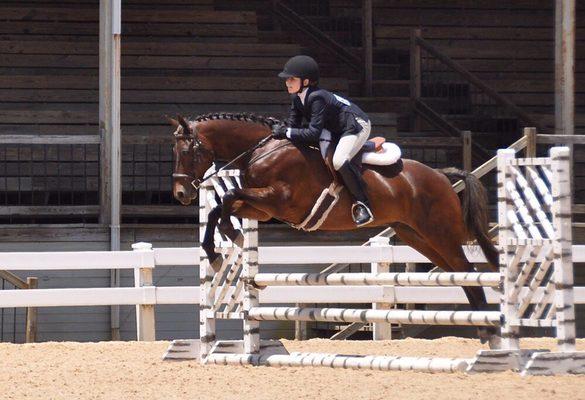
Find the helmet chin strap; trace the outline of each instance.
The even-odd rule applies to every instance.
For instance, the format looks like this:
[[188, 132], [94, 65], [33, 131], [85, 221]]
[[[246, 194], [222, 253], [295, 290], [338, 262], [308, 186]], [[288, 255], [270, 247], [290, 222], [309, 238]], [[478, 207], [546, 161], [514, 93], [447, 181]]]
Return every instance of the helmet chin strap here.
[[297, 94], [303, 93], [301, 92], [307, 87], [309, 86], [307, 84], [305, 87], [304, 82], [305, 78], [301, 78], [301, 82], [298, 92], [297, 90]]

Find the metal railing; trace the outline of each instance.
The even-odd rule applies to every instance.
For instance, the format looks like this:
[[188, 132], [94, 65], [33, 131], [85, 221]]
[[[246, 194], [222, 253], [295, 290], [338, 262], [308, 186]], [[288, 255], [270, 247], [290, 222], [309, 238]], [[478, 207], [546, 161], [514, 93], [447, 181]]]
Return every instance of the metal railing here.
[[[546, 132], [540, 122], [507, 98], [486, 84], [478, 77], [421, 37], [421, 31], [417, 29], [412, 32], [410, 48], [411, 56], [411, 101], [415, 114], [414, 129], [419, 130], [420, 116], [443, 132], [452, 135], [457, 135], [459, 130], [469, 130], [479, 133], [488, 133], [483, 147], [476, 143], [475, 149], [486, 156], [485, 147], [499, 144], [498, 139], [506, 139], [512, 134], [520, 135], [521, 126], [535, 126], [542, 132]], [[489, 142], [496, 138], [495, 144]]]
[[363, 63], [360, 57], [349, 50], [337, 40], [314, 24], [309, 19], [304, 17], [295, 10], [292, 2], [287, 2], [280, 0], [273, 1], [273, 13], [280, 19], [284, 21], [289, 25], [294, 27], [302, 33], [316, 42], [314, 43], [337, 58], [356, 71], [360, 72], [363, 68]]

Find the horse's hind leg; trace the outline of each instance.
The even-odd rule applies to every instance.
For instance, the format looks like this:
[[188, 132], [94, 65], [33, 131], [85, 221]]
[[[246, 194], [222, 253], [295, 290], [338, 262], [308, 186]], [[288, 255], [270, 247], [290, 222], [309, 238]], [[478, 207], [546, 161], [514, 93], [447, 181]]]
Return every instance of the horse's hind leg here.
[[[467, 259], [462, 247], [462, 241], [461, 228], [451, 222], [450, 224], [424, 224], [422, 231], [418, 231], [420, 236], [435, 252], [439, 254], [446, 264], [443, 269], [453, 272], [470, 272], [474, 271], [473, 265]], [[489, 307], [482, 287], [462, 287], [469, 301], [470, 306], [473, 311], [484, 311]], [[499, 346], [499, 338], [497, 335], [497, 329], [493, 327], [478, 327], [478, 333], [482, 343], [489, 341], [492, 348]]]
[[446, 271], [450, 271], [451, 270], [449, 266], [439, 253], [434, 250], [419, 234], [407, 225], [398, 223], [392, 224], [392, 228], [396, 231], [398, 237], [408, 245], [427, 257], [433, 264]]
[[[405, 225], [398, 224], [393, 227], [396, 231], [400, 239], [424, 255], [437, 266], [448, 272], [470, 272], [474, 270], [472, 264], [468, 262], [461, 246], [456, 244], [440, 248], [442, 253], [436, 250], [430, 245], [428, 241], [411, 228]], [[486, 299], [482, 289], [475, 287], [463, 287], [473, 310], [481, 310], [487, 307]]]

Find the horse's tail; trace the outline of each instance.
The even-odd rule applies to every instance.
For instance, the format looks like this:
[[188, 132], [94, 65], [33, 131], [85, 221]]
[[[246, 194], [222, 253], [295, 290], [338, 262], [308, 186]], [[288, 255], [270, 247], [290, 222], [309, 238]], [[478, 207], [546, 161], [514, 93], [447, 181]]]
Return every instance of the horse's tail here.
[[484, 253], [489, 263], [497, 271], [499, 263], [499, 253], [498, 251], [488, 236], [488, 202], [486, 190], [480, 180], [474, 175], [464, 171], [454, 168], [447, 168], [440, 171], [452, 181], [462, 180], [465, 185], [465, 189], [459, 193], [462, 205], [462, 211], [465, 224], [468, 232], [473, 234]]

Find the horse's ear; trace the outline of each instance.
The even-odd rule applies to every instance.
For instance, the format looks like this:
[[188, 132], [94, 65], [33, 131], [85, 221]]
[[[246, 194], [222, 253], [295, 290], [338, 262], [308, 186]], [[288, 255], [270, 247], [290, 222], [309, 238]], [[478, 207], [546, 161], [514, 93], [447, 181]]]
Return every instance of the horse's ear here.
[[178, 128], [180, 125], [179, 121], [167, 115], [164, 116], [164, 117], [173, 127]]
[[177, 115], [177, 119], [179, 123], [183, 128], [183, 134], [187, 136], [194, 136], [194, 132], [191, 128], [188, 123], [184, 118], [183, 116], [179, 115]]

